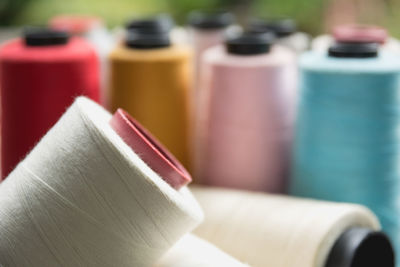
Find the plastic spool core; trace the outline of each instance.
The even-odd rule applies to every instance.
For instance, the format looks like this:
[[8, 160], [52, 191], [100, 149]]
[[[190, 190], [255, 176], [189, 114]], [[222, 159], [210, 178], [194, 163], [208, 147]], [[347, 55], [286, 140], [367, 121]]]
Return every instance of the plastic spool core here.
[[204, 30], [222, 29], [227, 27], [235, 22], [235, 18], [233, 14], [225, 11], [216, 11], [212, 12], [200, 11], [194, 11], [189, 14], [188, 19], [188, 23], [191, 27]]
[[169, 15], [165, 14], [161, 14], [153, 17], [148, 17], [140, 19], [133, 19], [129, 21], [125, 24], [125, 28], [128, 32], [132, 30], [136, 32], [145, 33], [149, 34], [150, 33], [166, 33], [171, 31], [174, 26], [174, 24], [173, 20]]
[[385, 43], [388, 37], [387, 31], [383, 28], [375, 26], [363, 25], [346, 25], [342, 26], [338, 26], [333, 29], [333, 36], [336, 41], [341, 42], [366, 42], [368, 43], [373, 42], [381, 44]]
[[295, 21], [292, 19], [286, 18], [282, 18], [280, 19], [255, 19], [251, 20], [248, 26], [248, 31], [254, 33], [258, 33], [273, 32], [277, 38], [285, 37], [290, 35], [296, 32], [297, 31], [297, 27]]
[[24, 31], [24, 36], [25, 44], [28, 46], [45, 46], [64, 45], [68, 43], [69, 39], [69, 35], [67, 32], [48, 29], [46, 28], [29, 28]]
[[338, 42], [334, 44], [328, 49], [328, 54], [330, 57], [347, 58], [370, 58], [377, 57], [378, 55], [378, 51], [379, 47], [377, 43], [361, 43], [357, 42], [353, 43], [345, 42]]
[[267, 53], [269, 52], [274, 39], [274, 36], [270, 33], [257, 34], [251, 33], [244, 33], [240, 35], [233, 37], [228, 37], [225, 42], [226, 49], [229, 54], [242, 55], [255, 55]]
[[138, 154], [143, 161], [152, 169], [157, 173], [169, 184], [174, 188], [178, 189], [192, 181], [191, 176], [178, 160], [162, 145], [142, 126], [125, 111], [121, 109], [118, 109], [113, 116], [110, 122], [111, 126], [124, 141], [134, 152]]
[[170, 36], [170, 32], [174, 24], [170, 16], [161, 14], [155, 17], [149, 18], [132, 20], [126, 24], [127, 34], [125, 42], [125, 45], [130, 48], [143, 49], [149, 49], [169, 47], [171, 45]]
[[125, 45], [130, 48], [143, 49], [147, 49], [162, 48], [169, 47], [171, 44], [169, 33], [170, 32], [162, 33], [163, 32], [155, 33], [150, 33], [138, 32], [131, 30], [132, 31], [128, 31], [125, 42]]
[[336, 242], [332, 249], [327, 261], [325, 267], [364, 267], [368, 266], [391, 267], [395, 267], [395, 258], [393, 248], [390, 241], [387, 236], [383, 233], [364, 228], [351, 228], [344, 233]]

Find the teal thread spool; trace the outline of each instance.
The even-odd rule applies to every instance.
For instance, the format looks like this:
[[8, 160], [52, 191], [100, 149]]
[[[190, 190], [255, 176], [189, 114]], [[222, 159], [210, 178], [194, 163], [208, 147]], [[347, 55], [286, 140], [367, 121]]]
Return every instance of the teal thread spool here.
[[305, 54], [300, 60], [301, 78], [301, 93], [294, 149], [293, 172], [290, 190], [294, 195], [334, 201], [360, 203], [372, 209], [380, 219], [384, 230], [391, 238], [396, 248], [397, 255], [400, 255], [400, 80], [399, 75], [400, 67], [400, 58], [387, 54], [378, 54], [376, 44], [338, 44], [330, 50], [329, 55], [313, 52]]

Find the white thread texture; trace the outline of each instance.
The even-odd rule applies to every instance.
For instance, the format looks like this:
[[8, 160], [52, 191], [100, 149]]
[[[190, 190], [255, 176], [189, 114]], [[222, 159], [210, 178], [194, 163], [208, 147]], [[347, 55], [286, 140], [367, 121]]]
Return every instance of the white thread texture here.
[[155, 267], [244, 267], [248, 266], [240, 262], [206, 241], [201, 239], [194, 235], [189, 234], [184, 236], [181, 240], [177, 242], [175, 246], [168, 251], [162, 258]]
[[218, 189], [209, 189], [198, 187], [191, 187], [192, 191], [203, 208], [205, 215], [205, 221], [193, 232], [199, 236], [207, 240], [234, 257], [255, 267], [323, 267], [330, 251], [337, 239], [348, 229], [354, 227], [364, 227], [377, 230], [380, 228], [377, 218], [367, 209], [359, 205], [336, 203], [274, 195], [252, 193], [241, 191]]
[[64, 266], [151, 266], [179, 239], [198, 225], [202, 219], [202, 211], [186, 187], [176, 191], [165, 182], [140, 159], [109, 126], [110, 114], [90, 100], [80, 96], [58, 122], [0, 186], [0, 262], [6, 266], [29, 267]]

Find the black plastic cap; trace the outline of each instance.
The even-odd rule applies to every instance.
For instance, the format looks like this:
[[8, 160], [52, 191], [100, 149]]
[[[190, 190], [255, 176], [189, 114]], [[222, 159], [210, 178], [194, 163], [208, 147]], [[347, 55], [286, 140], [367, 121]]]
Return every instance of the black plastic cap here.
[[170, 32], [174, 26], [174, 22], [170, 15], [165, 14], [161, 14], [156, 16], [138, 19], [133, 19], [126, 23], [125, 28], [129, 31], [133, 30], [137, 32], [146, 33], [163, 33]]
[[193, 27], [196, 28], [205, 30], [222, 29], [227, 27], [235, 22], [235, 17], [232, 13], [220, 11], [210, 12], [193, 11], [189, 14], [188, 19], [188, 24]]
[[334, 44], [328, 49], [328, 54], [330, 57], [347, 58], [370, 58], [377, 57], [378, 55], [379, 44], [375, 43], [354, 43], [338, 42]]
[[244, 33], [237, 36], [232, 37], [228, 37], [225, 41], [226, 50], [229, 54], [242, 55], [254, 55], [261, 54], [269, 52], [272, 44], [273, 44], [274, 38], [273, 34], [269, 33], [259, 34], [248, 33]]
[[169, 47], [171, 44], [170, 40], [169, 33], [145, 33], [133, 31], [129, 31], [126, 38], [125, 45], [130, 48], [143, 49], [151, 49]]
[[64, 45], [68, 43], [70, 37], [68, 33], [63, 31], [54, 30], [46, 28], [28, 28], [24, 30], [24, 34], [23, 34], [26, 46], [45, 46]]
[[278, 38], [287, 36], [292, 34], [296, 32], [297, 31], [297, 27], [295, 21], [292, 19], [287, 18], [284, 18], [280, 19], [252, 19], [249, 24], [247, 29], [249, 32], [258, 33], [273, 32]]
[[395, 267], [395, 258], [393, 248], [389, 239], [384, 233], [365, 228], [352, 228], [343, 233], [342, 235], [335, 243], [326, 262], [325, 267], [364, 267], [368, 266], [391, 267]]

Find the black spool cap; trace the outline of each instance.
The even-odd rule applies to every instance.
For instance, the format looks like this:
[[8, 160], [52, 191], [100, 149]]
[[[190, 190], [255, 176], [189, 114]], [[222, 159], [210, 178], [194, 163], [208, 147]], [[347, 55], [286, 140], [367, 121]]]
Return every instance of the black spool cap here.
[[248, 33], [244, 33], [237, 36], [232, 37], [228, 37], [225, 41], [225, 45], [228, 53], [238, 55], [255, 55], [259, 54], [268, 53], [274, 40], [273, 34], [269, 33], [258, 34]]
[[149, 49], [169, 47], [171, 44], [170, 39], [169, 32], [163, 33], [145, 33], [134, 31], [129, 31], [127, 35], [125, 43], [127, 47], [139, 49]]
[[68, 43], [69, 39], [69, 35], [67, 32], [49, 29], [47, 28], [28, 28], [24, 30], [24, 34], [23, 34], [26, 46], [45, 46], [64, 45]]
[[343, 233], [342, 235], [335, 243], [326, 262], [325, 267], [369, 267], [367, 266], [391, 267], [395, 267], [395, 258], [393, 248], [389, 239], [384, 233], [365, 228], [352, 228]]
[[375, 43], [364, 43], [360, 42], [358, 43], [342, 42], [338, 42], [334, 44], [328, 49], [328, 54], [330, 57], [349, 58], [368, 58], [377, 57], [378, 55], [379, 44]]
[[188, 24], [195, 28], [206, 30], [222, 29], [227, 27], [235, 22], [235, 17], [232, 13], [224, 11], [205, 12], [199, 11], [194, 11], [189, 14], [188, 19]]
[[258, 33], [273, 32], [278, 38], [287, 36], [292, 34], [296, 32], [297, 30], [296, 22], [292, 19], [286, 18], [283, 18], [279, 19], [255, 19], [251, 20], [248, 26], [248, 30], [249, 32]]
[[164, 14], [160, 14], [152, 17], [148, 17], [139, 19], [133, 19], [126, 23], [125, 28], [129, 31], [133, 30], [137, 32], [146, 33], [163, 33], [170, 32], [174, 26], [174, 22], [170, 15]]

